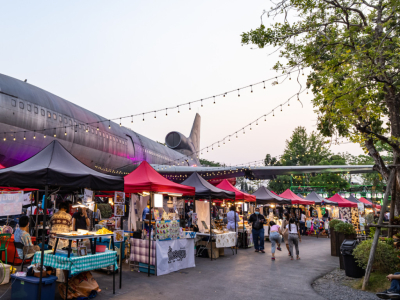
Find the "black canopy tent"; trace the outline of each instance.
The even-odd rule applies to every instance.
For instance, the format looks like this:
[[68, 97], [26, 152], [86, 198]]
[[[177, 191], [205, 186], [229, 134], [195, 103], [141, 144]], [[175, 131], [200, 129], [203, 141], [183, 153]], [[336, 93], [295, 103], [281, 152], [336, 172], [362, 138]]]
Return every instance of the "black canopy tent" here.
[[291, 204], [291, 200], [283, 198], [273, 193], [264, 186], [261, 186], [258, 190], [253, 193], [252, 195], [256, 197], [256, 204], [260, 205], [267, 204], [289, 205]]
[[304, 199], [308, 200], [316, 202], [315, 203], [315, 205], [322, 205], [322, 201], [326, 205], [338, 206], [338, 203], [333, 201], [328, 200], [322, 197], [314, 191], [307, 195], [308, 196]]
[[[0, 185], [4, 186], [45, 188], [43, 224], [46, 225], [46, 219], [48, 190], [49, 186], [53, 186], [72, 189], [85, 188], [96, 190], [124, 190], [124, 178], [103, 174], [92, 169], [83, 164], [64, 148], [58, 141], [54, 140], [47, 146], [37, 154], [18, 165], [0, 170]], [[43, 267], [44, 257], [44, 252], [45, 230], [42, 230], [42, 241], [41, 264]], [[42, 271], [40, 277], [38, 293], [38, 299], [41, 299], [42, 277]], [[66, 293], [68, 290], [68, 279], [66, 289]], [[115, 288], [115, 276], [113, 282]]]
[[[210, 235], [209, 240], [210, 238], [211, 252], [211, 261], [212, 259], [212, 252], [213, 254], [211, 235], [212, 235], [211, 224], [212, 212], [211, 214], [212, 204], [212, 199], [235, 199], [235, 193], [230, 191], [223, 190], [211, 184], [200, 176], [196, 171], [185, 180], [180, 184], [190, 186], [195, 188], [195, 194], [194, 199], [208, 199], [210, 202]], [[236, 221], [235, 224], [236, 227]]]

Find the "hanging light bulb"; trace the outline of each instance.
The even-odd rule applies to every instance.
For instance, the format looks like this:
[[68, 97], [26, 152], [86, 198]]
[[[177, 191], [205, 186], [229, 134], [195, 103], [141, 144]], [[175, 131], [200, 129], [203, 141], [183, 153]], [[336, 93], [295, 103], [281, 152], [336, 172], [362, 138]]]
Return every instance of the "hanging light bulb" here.
[[121, 128], [122, 124], [121, 119], [120, 117], [120, 124], [119, 124]]
[[133, 125], [133, 115], [131, 115], [131, 122]]
[[144, 114], [143, 112], [143, 121], [145, 121]]
[[14, 131], [14, 136], [13, 140], [16, 141], [16, 135]]
[[216, 104], [215, 100], [215, 96], [213, 96], [214, 102], [213, 100], [213, 104]]
[[252, 130], [251, 124], [249, 124], [250, 126], [250, 130]]
[[291, 74], [290, 76], [291, 72], [289, 72], [289, 80], [291, 80]]
[[65, 128], [65, 137], [67, 135], [66, 126]]
[[274, 109], [273, 111], [273, 117], [274, 115]]
[[54, 137], [56, 137], [56, 128], [54, 128]]
[[89, 126], [87, 125], [86, 129], [86, 133], [90, 132], [89, 131]]
[[290, 106], [289, 100], [288, 102], [288, 106]]
[[240, 97], [239, 89], [237, 90], [238, 92], [238, 97]]
[[264, 115], [264, 120], [266, 123], [266, 115]]
[[97, 130], [99, 130], [99, 122], [97, 122]]
[[202, 103], [203, 99], [201, 99], [201, 107], [203, 107], [203, 101]]
[[[77, 133], [77, 124], [75, 127], [75, 133]], [[109, 126], [109, 128], [110, 128], [110, 127]]]
[[36, 139], [36, 132], [34, 130], [34, 134], [33, 139]]
[[155, 113], [154, 117], [156, 120], [156, 111], [153, 112]]
[[258, 126], [258, 119], [256, 122], [256, 126]]
[[24, 138], [22, 139], [26, 140], [26, 131], [24, 131]]
[[253, 93], [252, 84], [251, 86], [251, 93]]
[[180, 113], [179, 105], [177, 106], [178, 108], [178, 113]]
[[189, 101], [189, 110], [191, 110], [191, 103]]
[[282, 110], [282, 103], [281, 105], [281, 112]]
[[110, 119], [109, 121], [109, 125], [108, 128], [111, 129], [110, 123]]
[[265, 83], [265, 81], [263, 81], [264, 86], [264, 90], [266, 88]]
[[3, 141], [6, 141], [6, 132], [4, 132], [4, 136]]

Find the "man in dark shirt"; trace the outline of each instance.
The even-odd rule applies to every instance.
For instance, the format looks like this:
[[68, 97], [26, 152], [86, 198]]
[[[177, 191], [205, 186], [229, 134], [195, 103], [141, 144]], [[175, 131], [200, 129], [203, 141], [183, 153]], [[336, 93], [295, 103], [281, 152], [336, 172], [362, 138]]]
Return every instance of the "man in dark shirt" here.
[[73, 214], [72, 219], [73, 230], [76, 231], [79, 229], [86, 230], [90, 223], [89, 219], [87, 215], [86, 208], [79, 207], [77, 212]]
[[261, 214], [260, 213], [260, 209], [256, 207], [254, 215], [253, 213], [248, 220], [248, 223], [252, 225], [252, 232], [255, 250], [255, 252], [258, 252], [265, 253], [264, 248], [264, 230], [263, 225], [265, 222], [265, 217]]

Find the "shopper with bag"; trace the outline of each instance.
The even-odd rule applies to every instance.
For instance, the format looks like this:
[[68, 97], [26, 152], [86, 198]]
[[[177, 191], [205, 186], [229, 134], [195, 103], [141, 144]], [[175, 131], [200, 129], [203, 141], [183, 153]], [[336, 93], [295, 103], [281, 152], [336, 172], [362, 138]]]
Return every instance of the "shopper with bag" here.
[[265, 222], [265, 218], [261, 213], [260, 215], [260, 210], [259, 208], [255, 208], [255, 213], [251, 215], [247, 223], [252, 224], [252, 231], [253, 239], [255, 250], [255, 252], [258, 252], [265, 253], [264, 248], [264, 230], [263, 226]]

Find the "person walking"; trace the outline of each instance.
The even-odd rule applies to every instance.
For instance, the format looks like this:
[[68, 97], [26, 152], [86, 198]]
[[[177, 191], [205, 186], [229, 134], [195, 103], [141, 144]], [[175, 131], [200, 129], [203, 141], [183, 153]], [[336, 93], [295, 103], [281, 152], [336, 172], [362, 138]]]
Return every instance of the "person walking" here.
[[289, 224], [285, 226], [288, 230], [289, 234], [289, 239], [288, 237], [289, 243], [289, 248], [291, 256], [291, 260], [293, 260], [293, 244], [295, 245], [296, 251], [296, 259], [298, 260], [300, 259], [299, 254], [299, 242], [301, 242], [301, 237], [298, 224], [293, 217], [289, 220]]
[[274, 261], [275, 261], [275, 250], [277, 244], [277, 247], [278, 245], [277, 250], [281, 251], [281, 249], [280, 245], [281, 241], [280, 234], [282, 233], [279, 225], [276, 225], [276, 223], [272, 221], [270, 221], [269, 224], [269, 238], [271, 242], [271, 251], [272, 255], [271, 260]]
[[288, 252], [288, 256], [291, 256], [289, 246], [289, 239], [288, 241], [289, 236], [289, 232], [286, 228], [289, 223], [289, 221], [290, 217], [288, 212], [285, 212], [283, 217], [282, 228], [283, 228], [282, 235]]
[[304, 236], [305, 234], [305, 225], [306, 217], [303, 211], [301, 211], [300, 224], [300, 234]]
[[251, 215], [247, 223], [252, 224], [252, 233], [255, 250], [255, 252], [258, 252], [265, 253], [264, 248], [264, 230], [263, 225], [265, 222], [265, 218], [261, 213], [260, 215], [260, 210], [259, 208], [255, 208], [255, 213]]

